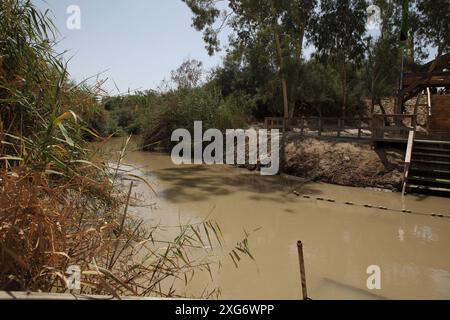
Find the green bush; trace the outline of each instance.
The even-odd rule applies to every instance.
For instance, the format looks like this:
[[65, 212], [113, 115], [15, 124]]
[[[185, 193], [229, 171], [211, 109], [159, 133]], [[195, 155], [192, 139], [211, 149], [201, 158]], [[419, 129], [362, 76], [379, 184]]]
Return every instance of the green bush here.
[[138, 92], [137, 94], [124, 96], [110, 97], [105, 98], [102, 103], [107, 114], [106, 121], [106, 132], [109, 134], [114, 134], [118, 135], [123, 134], [137, 134], [141, 133], [142, 123], [141, 123], [144, 110], [149, 108], [154, 105], [154, 101], [155, 93], [152, 91], [148, 91], [144, 92]]
[[204, 86], [191, 89], [182, 89], [160, 94], [154, 101], [154, 105], [145, 110], [143, 132], [143, 147], [147, 150], [151, 150], [158, 146], [167, 149], [173, 144], [169, 140], [174, 129], [183, 128], [193, 132], [193, 127], [194, 121], [203, 121], [203, 131], [213, 127], [223, 131], [228, 128], [244, 127], [248, 122], [249, 106], [244, 97], [237, 94], [224, 98], [219, 89], [214, 86], [205, 85]]

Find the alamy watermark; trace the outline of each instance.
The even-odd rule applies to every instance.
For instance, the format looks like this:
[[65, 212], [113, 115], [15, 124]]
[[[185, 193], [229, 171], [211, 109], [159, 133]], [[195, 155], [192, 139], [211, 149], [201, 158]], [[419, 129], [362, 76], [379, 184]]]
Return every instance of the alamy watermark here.
[[367, 268], [366, 272], [370, 275], [367, 280], [366, 285], [369, 290], [380, 290], [381, 288], [381, 268], [377, 265], [371, 265]]
[[[261, 165], [261, 175], [276, 175], [279, 170], [279, 130], [271, 130], [261, 129], [257, 130], [253, 129], [227, 129], [225, 132], [225, 147], [224, 144], [224, 135], [219, 129], [208, 129], [203, 133], [202, 121], [194, 121], [194, 138], [187, 129], [176, 129], [172, 134], [171, 141], [179, 143], [172, 150], [171, 157], [174, 164], [218, 164], [241, 165], [249, 164], [254, 165]], [[204, 143], [209, 143], [205, 148]]]
[[80, 30], [81, 28], [81, 8], [77, 5], [71, 5], [67, 7], [66, 12], [69, 16], [66, 21], [66, 27], [70, 30]]
[[70, 290], [80, 290], [81, 288], [81, 268], [77, 265], [71, 265], [66, 269], [66, 273], [67, 277], [65, 277], [66, 287]]
[[367, 16], [367, 22], [366, 26], [368, 30], [380, 30], [382, 22], [381, 13], [381, 9], [376, 5], [371, 4], [373, 5], [368, 6], [366, 10]]

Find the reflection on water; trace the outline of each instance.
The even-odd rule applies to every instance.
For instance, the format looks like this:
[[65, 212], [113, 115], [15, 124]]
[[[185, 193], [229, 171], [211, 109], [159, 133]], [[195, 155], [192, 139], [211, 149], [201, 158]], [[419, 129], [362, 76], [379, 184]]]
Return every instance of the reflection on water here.
[[[403, 206], [413, 211], [450, 213], [450, 199], [430, 197], [406, 196], [403, 203], [399, 194], [390, 193], [316, 183], [304, 184], [296, 180], [288, 180], [281, 177], [261, 176], [257, 173], [225, 166], [174, 166], [166, 154], [131, 152], [125, 158], [124, 163], [140, 169], [141, 174], [147, 178], [158, 193], [157, 197], [141, 182], [134, 190], [141, 194], [147, 203], [157, 203], [154, 207], [137, 208], [138, 213], [148, 224], [178, 225], [181, 219], [183, 223], [201, 221], [210, 214], [221, 226], [225, 240], [230, 246], [242, 239], [243, 231], [261, 228], [250, 239], [250, 247], [257, 263], [244, 259], [237, 270], [229, 259], [224, 260], [222, 269], [215, 275], [215, 281], [221, 286], [222, 298], [279, 299], [299, 299], [301, 295], [296, 242], [301, 239], [304, 244], [308, 292], [313, 299], [381, 299], [385, 298], [450, 299], [450, 219], [446, 219], [330, 203], [295, 196], [292, 191], [333, 199], [341, 203], [348, 201], [402, 210]], [[379, 265], [382, 273], [381, 290], [369, 291], [366, 287], [367, 277], [366, 270], [369, 265]], [[204, 283], [193, 284], [187, 289], [194, 291], [203, 287]]]
[[416, 225], [414, 228], [414, 232], [413, 232], [416, 237], [425, 241], [438, 241], [438, 236], [435, 232], [434, 234], [433, 231], [432, 227], [424, 225], [425, 226], [420, 226]]

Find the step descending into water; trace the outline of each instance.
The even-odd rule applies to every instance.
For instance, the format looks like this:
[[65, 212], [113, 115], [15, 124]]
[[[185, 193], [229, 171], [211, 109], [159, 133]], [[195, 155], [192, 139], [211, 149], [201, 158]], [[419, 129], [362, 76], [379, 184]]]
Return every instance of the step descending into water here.
[[441, 195], [446, 195], [450, 196], [450, 141], [438, 141], [416, 140], [413, 149], [410, 169], [407, 184], [408, 189], [421, 192], [425, 191], [429, 193]]

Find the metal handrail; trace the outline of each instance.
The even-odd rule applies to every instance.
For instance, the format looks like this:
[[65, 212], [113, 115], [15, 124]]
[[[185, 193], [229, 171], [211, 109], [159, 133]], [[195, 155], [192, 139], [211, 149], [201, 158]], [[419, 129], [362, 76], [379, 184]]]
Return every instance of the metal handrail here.
[[409, 132], [408, 139], [407, 149], [406, 152], [404, 165], [403, 182], [402, 195], [404, 195], [406, 191], [406, 187], [409, 175], [409, 171], [411, 163], [412, 155], [414, 144], [415, 131], [413, 127], [411, 127]]

